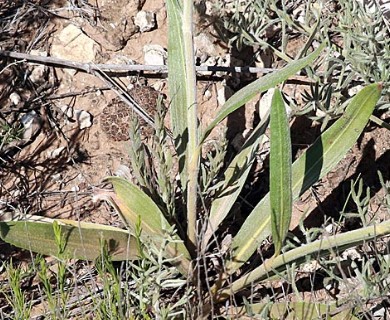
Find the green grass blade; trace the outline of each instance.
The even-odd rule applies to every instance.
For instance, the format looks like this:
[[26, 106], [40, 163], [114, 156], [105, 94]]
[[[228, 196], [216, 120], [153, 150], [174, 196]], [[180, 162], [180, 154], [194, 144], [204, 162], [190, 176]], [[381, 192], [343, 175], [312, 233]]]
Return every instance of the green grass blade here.
[[[312, 185], [332, 169], [342, 158], [357, 140], [364, 128], [381, 94], [381, 85], [377, 84], [373, 84], [366, 87], [355, 96], [350, 103], [343, 116], [339, 119], [315, 141], [315, 142], [299, 159], [295, 161], [292, 167], [292, 190], [293, 200], [296, 199]], [[250, 214], [233, 240], [232, 249], [234, 250], [233, 261], [227, 264], [228, 271], [232, 272], [246, 262], [263, 240], [271, 234], [271, 214], [269, 192], [259, 203]]]
[[[117, 177], [110, 177], [106, 179], [113, 184], [114, 188], [115, 194], [110, 195], [110, 199], [106, 198], [116, 209], [130, 229], [133, 231], [139, 216], [141, 219], [141, 225], [144, 235], [151, 238], [157, 242], [166, 235], [166, 230], [170, 229], [170, 225], [157, 205], [152, 201], [153, 200], [137, 187], [125, 179]], [[182, 273], [186, 274], [189, 269], [190, 259], [190, 255], [183, 242], [177, 237], [176, 238], [177, 242], [171, 243], [168, 246], [168, 252], [171, 257], [177, 257], [180, 262], [179, 269]]]
[[281, 93], [276, 89], [272, 100], [270, 116], [270, 195], [271, 215], [272, 237], [275, 248], [275, 256], [279, 255], [290, 225], [292, 211], [291, 168], [292, 164], [291, 151], [291, 144], [290, 131], [287, 114]]
[[258, 94], [276, 86], [286, 80], [297, 72], [313, 62], [318, 57], [325, 46], [325, 44], [323, 44], [309, 55], [301, 59], [291, 62], [287, 66], [280, 70], [266, 75], [246, 86], [237, 92], [231, 97], [226, 102], [219, 113], [209, 126], [204, 131], [201, 139], [201, 143], [205, 140], [214, 127], [230, 114], [245, 104], [257, 94]]
[[[117, 228], [97, 224], [81, 222], [75, 222], [71, 224], [65, 223], [60, 220], [54, 220], [59, 223], [59, 227], [64, 240], [64, 250], [61, 254], [62, 259], [65, 257], [74, 259], [95, 260], [101, 253], [101, 243], [106, 243], [108, 247], [108, 252], [114, 261], [138, 259], [138, 250], [136, 246], [136, 241], [131, 237], [127, 231]], [[20, 221], [0, 222], [0, 238], [4, 241], [18, 247], [45, 255], [57, 256], [58, 252], [58, 245], [56, 241], [53, 226], [53, 221], [48, 223], [45, 217], [46, 222], [28, 221]]]
[[263, 137], [268, 124], [269, 117], [267, 115], [259, 124], [241, 150], [230, 163], [224, 173], [224, 179], [225, 183], [221, 192], [213, 202], [212, 202], [206, 230], [202, 236], [201, 240], [202, 245], [201, 246], [203, 251], [205, 250], [208, 243], [213, 234], [218, 228], [219, 225], [228, 214], [236, 201], [244, 186], [256, 155], [257, 148], [262, 142]]
[[315, 255], [316, 259], [320, 256], [329, 255], [333, 249], [337, 249], [339, 252], [361, 244], [390, 234], [390, 220], [382, 223], [355, 230], [318, 240], [296, 248], [280, 255], [272, 258], [260, 266], [231, 284], [231, 286], [220, 291], [218, 295], [218, 300], [222, 301], [230, 297], [232, 293], [237, 292], [251, 284], [267, 279], [278, 272], [285, 271], [288, 265], [292, 263], [299, 265], [307, 261], [307, 256], [311, 256]]

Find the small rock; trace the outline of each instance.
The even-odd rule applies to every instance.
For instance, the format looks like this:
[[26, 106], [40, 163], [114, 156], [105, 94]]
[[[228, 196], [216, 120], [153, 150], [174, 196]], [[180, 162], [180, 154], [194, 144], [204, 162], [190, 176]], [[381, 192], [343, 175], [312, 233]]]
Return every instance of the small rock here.
[[32, 82], [39, 85], [39, 84], [43, 84], [46, 80], [45, 78], [46, 78], [48, 71], [47, 67], [44, 65], [40, 65], [33, 68], [29, 78]]
[[50, 159], [54, 159], [58, 158], [58, 157], [62, 152], [65, 148], [64, 146], [57, 148], [53, 150], [47, 151], [47, 157]]
[[60, 108], [63, 113], [68, 119], [72, 119], [73, 117], [73, 108], [71, 106], [67, 105], [61, 105]]
[[385, 319], [386, 314], [386, 310], [385, 307], [380, 307], [380, 305], [378, 305], [376, 306], [370, 310], [374, 318], [379, 319]]
[[264, 94], [263, 94], [260, 100], [259, 105], [259, 115], [260, 119], [264, 119], [264, 118], [270, 109], [271, 107], [272, 98], [274, 93], [275, 89], [270, 89]]
[[[92, 62], [96, 62], [99, 50], [98, 44], [93, 40], [87, 36], [77, 27], [71, 24], [62, 30], [54, 40], [53, 44], [51, 48], [51, 54], [53, 57], [65, 59], [73, 61], [89, 63]], [[76, 72], [76, 70], [70, 69], [65, 69], [69, 74], [74, 75]]]
[[334, 229], [334, 225], [332, 224], [330, 224], [325, 227], [325, 231], [329, 234], [333, 234]]
[[154, 13], [153, 12], [145, 11], [142, 10], [137, 13], [135, 17], [134, 23], [139, 27], [140, 31], [141, 32], [145, 32], [153, 30], [156, 26], [156, 17]]
[[348, 95], [351, 97], [355, 96], [357, 93], [363, 89], [363, 86], [362, 85], [358, 85], [349, 89], [348, 90]]
[[20, 121], [24, 128], [22, 139], [28, 141], [33, 138], [40, 129], [41, 127], [41, 120], [38, 114], [34, 111], [30, 111], [21, 117]]
[[83, 110], [75, 110], [74, 114], [79, 126], [80, 130], [91, 127], [93, 123], [92, 121], [93, 119], [92, 115], [88, 112]]
[[[29, 79], [34, 83], [38, 85], [40, 85], [46, 82], [46, 79], [49, 71], [48, 67], [42, 64], [32, 64], [33, 67], [29, 76]], [[47, 57], [49, 53], [45, 52], [36, 50], [31, 50], [30, 54], [37, 56], [43, 57]]]
[[234, 92], [233, 91], [229, 86], [225, 85], [223, 85], [217, 92], [217, 100], [219, 105], [221, 106], [232, 96]]
[[163, 47], [159, 45], [145, 45], [143, 49], [144, 53], [144, 63], [147, 65], [165, 65], [166, 63], [167, 57], [167, 53]]
[[74, 186], [72, 187], [71, 188], [71, 192], [76, 192], [80, 191], [80, 187], [78, 186]]
[[204, 99], [207, 101], [211, 99], [212, 95], [211, 91], [210, 90], [206, 90], [204, 93]]
[[10, 94], [9, 98], [12, 103], [12, 104], [17, 105], [21, 102], [21, 98], [19, 94], [15, 92], [14, 92]]
[[51, 177], [51, 178], [53, 181], [58, 183], [62, 181], [63, 179], [62, 174], [60, 173], [56, 173], [58, 174], [53, 174]]
[[216, 50], [212, 40], [208, 35], [204, 33], [201, 33], [194, 37], [195, 56], [201, 56], [205, 54], [208, 56], [215, 56], [219, 54]]

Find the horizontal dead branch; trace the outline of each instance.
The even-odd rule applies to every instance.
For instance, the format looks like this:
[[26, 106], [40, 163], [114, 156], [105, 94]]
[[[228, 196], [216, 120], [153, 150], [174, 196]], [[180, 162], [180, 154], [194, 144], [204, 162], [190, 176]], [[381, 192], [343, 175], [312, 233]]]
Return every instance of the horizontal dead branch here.
[[[100, 64], [76, 62], [69, 60], [51, 57], [46, 57], [16, 52], [0, 50], [0, 56], [21, 60], [31, 63], [36, 63], [58, 67], [74, 69], [92, 74], [95, 71], [101, 71], [109, 73], [114, 72], [137, 72], [144, 71], [156, 73], [168, 73], [168, 67], [164, 65], [141, 65], [119, 64]], [[263, 74], [272, 72], [276, 70], [272, 68], [242, 67], [207, 66], [196, 66], [196, 71], [201, 73], [204, 72], [221, 72], [244, 73], [259, 73]]]

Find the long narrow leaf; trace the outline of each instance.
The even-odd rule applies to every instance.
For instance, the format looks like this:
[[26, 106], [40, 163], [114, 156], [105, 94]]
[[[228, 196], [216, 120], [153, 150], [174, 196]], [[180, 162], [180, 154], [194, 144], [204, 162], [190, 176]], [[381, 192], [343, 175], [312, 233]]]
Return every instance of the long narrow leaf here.
[[[364, 128], [381, 94], [381, 85], [377, 84], [372, 84], [360, 91], [351, 101], [343, 116], [339, 119], [315, 141], [315, 142], [299, 159], [294, 162], [292, 169], [292, 189], [293, 201], [301, 195], [312, 185], [332, 169], [342, 158], [357, 140]], [[263, 240], [271, 234], [271, 214], [269, 193], [259, 203], [250, 214], [233, 240], [232, 247], [234, 253], [232, 262], [228, 263], [228, 269], [231, 273], [246, 262]]]
[[[60, 220], [56, 220], [59, 224], [62, 236], [64, 240], [64, 250], [61, 254], [61, 257], [89, 260], [95, 260], [101, 253], [101, 243], [108, 245], [108, 252], [114, 261], [138, 259], [138, 251], [135, 239], [131, 237], [127, 231], [117, 228], [92, 223], [78, 222], [74, 224], [64, 223]], [[58, 245], [56, 242], [53, 227], [53, 222], [48, 222], [46, 217], [46, 222], [28, 221], [18, 221], [0, 222], [0, 238], [4, 241], [18, 247], [45, 255], [51, 255], [56, 256], [58, 252]]]
[[182, 28], [183, 22], [183, 10], [182, 1], [178, 0], [167, 0], [168, 29], [168, 78], [170, 105], [170, 112], [172, 127], [176, 150], [179, 160], [179, 169], [182, 185], [184, 189], [187, 187], [187, 168], [188, 162], [186, 158], [186, 154], [188, 143], [188, 135], [187, 122], [189, 101], [186, 90], [186, 61], [183, 48], [185, 41]]
[[169, 27], [168, 49], [169, 59], [168, 67], [169, 69], [168, 78], [171, 103], [171, 116], [177, 153], [179, 158], [179, 170], [181, 179], [182, 191], [186, 195], [187, 213], [187, 235], [188, 239], [192, 244], [195, 249], [196, 237], [197, 193], [197, 189], [200, 153], [198, 146], [198, 130], [195, 64], [193, 41], [193, 1], [189, 0], [180, 1], [178, 0], [169, 0], [167, 4]]
[[286, 80], [300, 70], [313, 62], [318, 57], [325, 46], [325, 44], [323, 44], [313, 52], [304, 58], [298, 60], [290, 63], [282, 69], [269, 74], [255, 81], [241, 89], [228, 99], [221, 109], [219, 113], [209, 126], [205, 130], [200, 141], [203, 142], [216, 125], [224, 119], [230, 114], [245, 104], [257, 94], [264, 92], [271, 88], [272, 88]]
[[296, 248], [278, 256], [270, 259], [260, 266], [231, 284], [228, 288], [221, 290], [218, 294], [218, 300], [221, 301], [226, 299], [231, 296], [231, 294], [239, 291], [245, 287], [256, 282], [264, 280], [277, 273], [286, 270], [287, 266], [292, 263], [300, 264], [305, 262], [308, 256], [315, 255], [316, 258], [330, 254], [333, 248], [341, 251], [356, 246], [365, 242], [379, 238], [390, 234], [390, 220], [382, 223], [336, 235], [318, 240]]
[[291, 174], [292, 159], [291, 156], [291, 147], [290, 130], [284, 102], [280, 91], [276, 89], [272, 100], [270, 118], [270, 129], [271, 133], [270, 138], [270, 191], [271, 213], [272, 238], [275, 246], [275, 256], [279, 254], [288, 231], [291, 219], [292, 209]]
[[253, 163], [256, 156], [256, 152], [263, 139], [265, 130], [268, 124], [269, 117], [265, 116], [255, 129], [251, 136], [242, 148], [242, 149], [231, 162], [225, 171], [223, 179], [225, 183], [218, 197], [212, 202], [206, 230], [202, 236], [202, 250], [204, 251], [210, 239], [220, 224], [228, 214], [236, 201], [244, 186]]
[[[162, 237], [166, 236], [166, 230], [170, 229], [170, 225], [159, 208], [147, 195], [134, 185], [124, 179], [117, 177], [110, 177], [106, 179], [113, 184], [115, 192], [116, 193], [104, 198], [111, 202], [130, 229], [134, 228], [139, 216], [141, 219], [141, 225], [144, 235], [153, 239], [158, 242]], [[183, 242], [177, 236], [176, 241], [169, 244], [168, 249], [170, 257], [176, 257], [179, 262], [178, 269], [184, 274], [188, 274], [190, 263], [190, 255]]]

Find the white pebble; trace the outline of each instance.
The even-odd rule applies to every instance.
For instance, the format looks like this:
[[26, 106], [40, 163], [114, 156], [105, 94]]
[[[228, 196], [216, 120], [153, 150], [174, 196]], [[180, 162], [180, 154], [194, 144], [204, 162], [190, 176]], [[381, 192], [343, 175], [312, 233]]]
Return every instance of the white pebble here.
[[9, 98], [11, 102], [15, 105], [17, 105], [21, 102], [21, 98], [19, 94], [15, 92], [14, 92], [10, 94]]
[[139, 26], [140, 32], [146, 32], [151, 30], [155, 28], [156, 26], [156, 18], [154, 13], [153, 12], [145, 11], [139, 11], [136, 16], [134, 20], [135, 25]]

